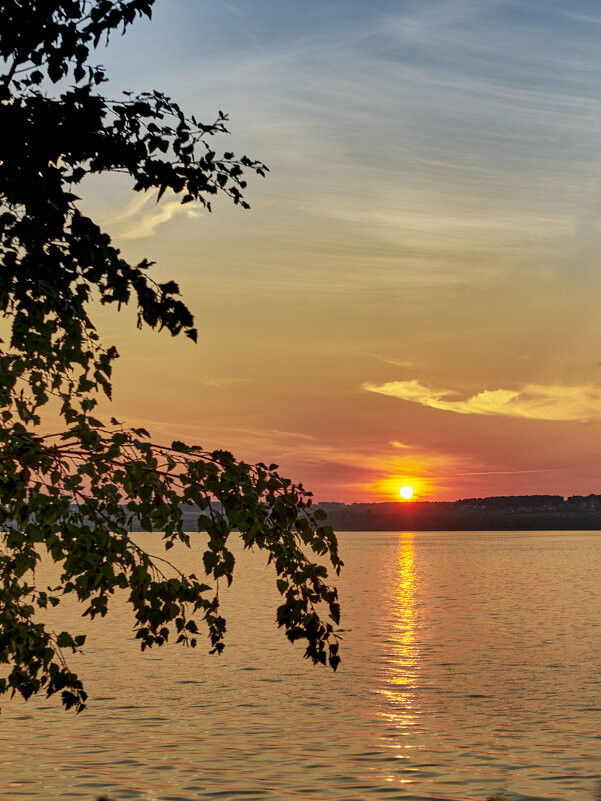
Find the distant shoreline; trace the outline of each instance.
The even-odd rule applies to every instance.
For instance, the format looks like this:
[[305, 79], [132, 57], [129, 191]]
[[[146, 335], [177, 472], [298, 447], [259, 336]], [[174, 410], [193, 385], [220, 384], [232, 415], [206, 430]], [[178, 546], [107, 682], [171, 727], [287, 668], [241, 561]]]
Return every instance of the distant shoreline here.
[[318, 503], [314, 507], [323, 509], [328, 515], [327, 522], [339, 531], [350, 531], [421, 530], [425, 531], [446, 530], [466, 531], [475, 530], [601, 530], [601, 495], [577, 496], [568, 497], [535, 495], [537, 496], [500, 496], [465, 499], [452, 502], [400, 502], [345, 504], [335, 503]]

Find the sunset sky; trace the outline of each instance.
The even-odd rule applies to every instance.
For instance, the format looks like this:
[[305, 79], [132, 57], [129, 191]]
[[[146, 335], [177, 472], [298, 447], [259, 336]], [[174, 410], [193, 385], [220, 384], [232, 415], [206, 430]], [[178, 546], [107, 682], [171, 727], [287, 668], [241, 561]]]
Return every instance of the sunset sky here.
[[212, 214], [133, 193], [121, 177], [88, 184], [84, 202], [130, 259], [154, 258], [158, 279], [177, 279], [199, 325], [199, 344], [135, 328], [135, 313], [99, 313], [102, 332], [122, 353], [115, 375], [114, 416], [149, 428], [158, 440], [178, 439], [231, 450], [242, 459], [278, 462], [282, 472], [314, 491], [317, 500], [373, 501], [397, 499], [400, 485], [414, 486], [416, 499], [445, 500], [484, 495], [601, 493], [601, 8], [597, 2], [545, 0], [326, 0], [157, 0], [152, 22], [141, 22], [96, 57], [107, 67], [112, 98], [122, 90], [161, 89], [206, 123], [214, 121], [219, 109], [229, 114], [232, 134], [214, 145], [266, 161], [269, 177], [249, 180], [247, 212], [222, 199]]

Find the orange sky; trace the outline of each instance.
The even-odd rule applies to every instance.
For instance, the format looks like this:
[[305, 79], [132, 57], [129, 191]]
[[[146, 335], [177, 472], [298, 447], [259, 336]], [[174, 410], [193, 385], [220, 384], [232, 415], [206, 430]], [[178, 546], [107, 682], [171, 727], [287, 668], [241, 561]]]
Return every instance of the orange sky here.
[[149, 428], [159, 440], [178, 438], [210, 447], [226, 447], [245, 460], [273, 461], [322, 500], [373, 501], [397, 498], [401, 484], [413, 485], [416, 499], [444, 500], [481, 495], [601, 492], [601, 349], [599, 256], [601, 195], [601, 26], [585, 22], [591, 3], [577, 2], [569, 7], [524, 15], [509, 3], [351, 2], [300, 6], [255, 0], [204, 5], [185, 0], [158, 0], [153, 23], [141, 23], [102, 55], [114, 91], [159, 88], [209, 122], [220, 108], [230, 113], [232, 136], [220, 145], [264, 160], [272, 170], [267, 178], [249, 181], [249, 213], [218, 201], [212, 214], [134, 194], [120, 178], [88, 184], [83, 206], [100, 220], [129, 259], [153, 258], [158, 279], [176, 278], [199, 324], [199, 344], [135, 328], [135, 313], [98, 312], [101, 331], [119, 350], [112, 415]]

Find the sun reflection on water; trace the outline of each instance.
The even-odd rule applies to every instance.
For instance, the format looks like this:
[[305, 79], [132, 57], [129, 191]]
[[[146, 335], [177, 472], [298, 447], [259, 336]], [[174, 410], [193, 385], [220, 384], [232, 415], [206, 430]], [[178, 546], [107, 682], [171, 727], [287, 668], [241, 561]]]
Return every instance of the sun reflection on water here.
[[420, 665], [420, 653], [417, 639], [418, 615], [416, 596], [416, 559], [413, 534], [405, 533], [400, 539], [397, 560], [397, 567], [394, 584], [394, 598], [391, 599], [393, 628], [390, 632], [388, 662], [388, 686], [381, 691], [388, 700], [390, 706], [385, 717], [400, 730], [407, 730], [418, 723], [418, 711], [416, 707], [415, 692]]

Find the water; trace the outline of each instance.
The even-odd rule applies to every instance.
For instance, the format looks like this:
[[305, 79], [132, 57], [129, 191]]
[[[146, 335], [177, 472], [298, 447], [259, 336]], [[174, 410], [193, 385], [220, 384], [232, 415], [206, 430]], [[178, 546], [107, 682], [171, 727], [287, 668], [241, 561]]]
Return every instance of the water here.
[[[78, 620], [75, 609], [61, 611], [55, 627], [90, 634], [84, 655], [71, 660], [90, 690], [89, 709], [80, 716], [63, 712], [55, 699], [5, 702], [0, 723], [0, 800], [94, 799], [104, 793], [118, 800], [165, 801], [201, 799], [312, 799], [316, 801], [363, 799], [483, 799], [496, 794], [512, 799], [596, 799], [601, 783], [601, 532], [476, 533], [361, 533], [341, 533], [341, 549], [346, 565], [340, 584], [346, 633], [339, 673], [309, 665], [272, 624], [278, 596], [261, 555], [240, 554], [234, 586], [223, 598], [229, 618], [228, 646], [221, 658], [169, 646], [140, 654], [126, 612], [117, 602], [111, 616], [91, 625]], [[176, 553], [174, 560], [200, 572], [200, 540], [195, 553]], [[139, 538], [158, 553], [159, 537]]]

